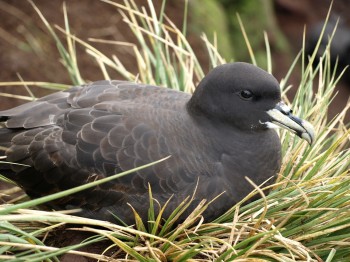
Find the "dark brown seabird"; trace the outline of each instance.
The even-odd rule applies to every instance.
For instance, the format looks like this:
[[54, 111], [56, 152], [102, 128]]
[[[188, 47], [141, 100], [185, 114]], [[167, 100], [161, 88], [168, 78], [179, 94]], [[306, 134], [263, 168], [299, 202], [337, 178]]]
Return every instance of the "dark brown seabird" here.
[[135, 222], [130, 204], [146, 222], [149, 205], [148, 183], [152, 189], [153, 197], [163, 204], [173, 195], [164, 213], [165, 218], [188, 196], [192, 196], [197, 185], [193, 204], [184, 215], [188, 215], [202, 199], [210, 200], [223, 193], [203, 214], [206, 220], [211, 220], [223, 213], [253, 190], [253, 186], [244, 177], [249, 178], [258, 185], [275, 176], [281, 167], [281, 147], [280, 140], [274, 128], [281, 125], [311, 143], [315, 137], [311, 124], [292, 115], [290, 108], [281, 101], [281, 91], [277, 81], [272, 75], [257, 67], [246, 63], [231, 63], [216, 67], [198, 85], [193, 95], [161, 87], [122, 81], [99, 81], [52, 94], [37, 100], [0, 113], [0, 155], [6, 156], [5, 161], [29, 165], [0, 164], [0, 173], [19, 184], [31, 198], [35, 198], [57, 192], [150, 163], [170, 155], [171, 157], [163, 162], [88, 190], [50, 202], [53, 208], [82, 208], [81, 216], [114, 221], [113, 213], [129, 225]]

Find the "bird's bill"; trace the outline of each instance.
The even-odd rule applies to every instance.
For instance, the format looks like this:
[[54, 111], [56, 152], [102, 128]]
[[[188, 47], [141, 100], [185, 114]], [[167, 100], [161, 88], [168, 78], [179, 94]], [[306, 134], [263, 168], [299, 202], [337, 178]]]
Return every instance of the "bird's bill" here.
[[266, 112], [271, 117], [271, 121], [266, 123], [268, 127], [272, 128], [278, 126], [286, 129], [296, 134], [301, 138], [306, 140], [311, 146], [314, 140], [314, 129], [312, 125], [308, 122], [293, 115], [292, 116], [292, 111], [287, 105], [280, 101], [276, 106], [276, 107]]

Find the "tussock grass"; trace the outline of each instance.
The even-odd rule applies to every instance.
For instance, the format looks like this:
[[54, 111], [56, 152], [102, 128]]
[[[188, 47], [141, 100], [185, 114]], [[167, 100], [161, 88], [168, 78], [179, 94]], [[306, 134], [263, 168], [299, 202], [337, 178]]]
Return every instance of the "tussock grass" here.
[[[209, 203], [204, 199], [182, 224], [174, 226], [179, 216], [189, 205], [191, 198], [183, 202], [165, 222], [152, 208], [157, 204], [150, 191], [149, 223], [145, 225], [135, 211], [135, 226], [122, 226], [103, 221], [77, 217], [65, 212], [35, 210], [36, 205], [102, 182], [98, 181], [36, 200], [25, 201], [21, 198], [0, 206], [0, 259], [8, 261], [59, 261], [59, 256], [64, 253], [71, 253], [102, 261], [113, 259], [120, 261], [292, 261], [346, 261], [350, 259], [350, 196], [348, 192], [350, 181], [350, 130], [348, 124], [344, 123], [344, 117], [349, 105], [333, 119], [327, 119], [327, 109], [336, 92], [335, 87], [339, 79], [330, 66], [330, 55], [328, 47], [316, 67], [311, 67], [316, 58], [316, 50], [308, 59], [303, 48], [292, 64], [285, 78], [281, 80], [283, 96], [287, 102], [288, 78], [301, 62], [302, 77], [296, 97], [291, 102], [294, 112], [314, 124], [317, 136], [311, 147], [288, 132], [281, 131], [283, 155], [283, 164], [275, 184], [270, 186], [271, 192], [265, 196], [259, 187], [220, 217], [213, 221], [204, 223], [201, 215]], [[127, 0], [122, 4], [107, 0], [101, 1], [116, 7], [136, 37], [138, 43], [123, 43], [92, 39], [88, 43], [70, 34], [68, 17], [64, 6], [65, 29], [51, 25], [32, 3], [56, 43], [73, 84], [82, 84], [84, 78], [79, 72], [75, 50], [77, 44], [84, 46], [87, 53], [95, 59], [106, 79], [110, 78], [109, 74], [114, 70], [129, 80], [172, 87], [190, 93], [205, 74], [185, 36], [186, 26], [180, 30], [168, 19], [162, 7], [160, 14], [156, 13], [150, 0], [148, 9], [136, 6], [132, 0]], [[88, 232], [93, 236], [79, 244], [59, 248], [46, 246], [47, 235], [63, 225], [69, 230]], [[133, 50], [139, 74], [135, 75], [126, 69], [116, 56], [108, 57], [92, 46], [95, 41], [115, 46], [126, 45]], [[215, 45], [202, 36], [212, 67], [225, 62], [218, 52]], [[108, 242], [100, 255], [76, 250], [83, 246], [94, 245]], [[267, 69], [270, 73], [273, 65], [268, 39], [265, 33], [267, 56]], [[259, 193], [263, 198], [246, 205], [242, 202]], [[64, 85], [38, 83], [45, 87], [61, 89]], [[245, 37], [251, 58], [254, 63], [254, 51], [250, 48], [248, 36]], [[58, 33], [64, 35], [66, 45], [61, 42]], [[7, 195], [12, 194], [16, 188], [1, 193]], [[1, 83], [5, 85], [20, 83]], [[239, 19], [243, 31], [243, 22]], [[27, 85], [38, 84], [26, 82]]]

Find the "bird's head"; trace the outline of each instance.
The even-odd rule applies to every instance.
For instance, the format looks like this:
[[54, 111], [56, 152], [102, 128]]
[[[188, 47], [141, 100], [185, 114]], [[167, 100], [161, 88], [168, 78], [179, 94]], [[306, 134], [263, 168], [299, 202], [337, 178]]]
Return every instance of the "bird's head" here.
[[203, 115], [213, 120], [222, 122], [244, 131], [259, 131], [277, 127], [282, 127], [291, 131], [307, 141], [311, 144], [314, 138], [314, 131], [312, 125], [308, 122], [292, 115], [292, 110], [285, 104], [281, 100], [281, 90], [278, 82], [272, 75], [261, 69], [253, 65], [246, 63], [238, 62], [221, 65], [215, 68], [205, 76], [196, 89], [188, 105], [188, 109], [191, 113]]

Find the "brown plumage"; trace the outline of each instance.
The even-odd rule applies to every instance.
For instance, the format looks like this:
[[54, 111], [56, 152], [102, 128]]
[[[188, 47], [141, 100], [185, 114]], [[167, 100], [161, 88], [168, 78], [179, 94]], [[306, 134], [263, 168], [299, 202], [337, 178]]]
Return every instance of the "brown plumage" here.
[[[253, 188], [244, 177], [249, 177], [258, 185], [277, 174], [281, 164], [280, 142], [277, 134], [271, 127], [275, 124], [288, 127], [311, 143], [313, 135], [310, 124], [291, 115], [286, 106], [280, 103], [280, 91], [278, 83], [271, 75], [256, 67], [245, 63], [234, 63], [217, 67], [202, 80], [193, 95], [165, 88], [120, 81], [100, 81], [53, 94], [12, 109], [0, 112], [0, 120], [3, 126], [0, 130], [0, 145], [3, 149], [0, 154], [7, 156], [6, 161], [25, 164], [31, 167], [0, 163], [0, 173], [17, 182], [33, 198], [53, 193], [121, 172], [170, 156], [166, 161], [96, 187], [52, 202], [50, 206], [62, 208], [82, 208], [81, 215], [114, 221], [111, 212], [128, 224], [133, 223], [133, 215], [128, 203], [140, 213], [143, 219], [147, 220], [148, 202], [148, 183], [152, 187], [153, 197], [163, 204], [174, 195], [163, 216], [168, 216], [187, 196], [191, 196], [198, 184], [193, 206], [203, 199], [210, 200], [225, 192], [204, 214], [206, 219], [212, 219], [221, 214], [250, 192]], [[281, 121], [280, 115], [293, 121], [296, 126]], [[186, 215], [194, 208], [190, 207]]]

